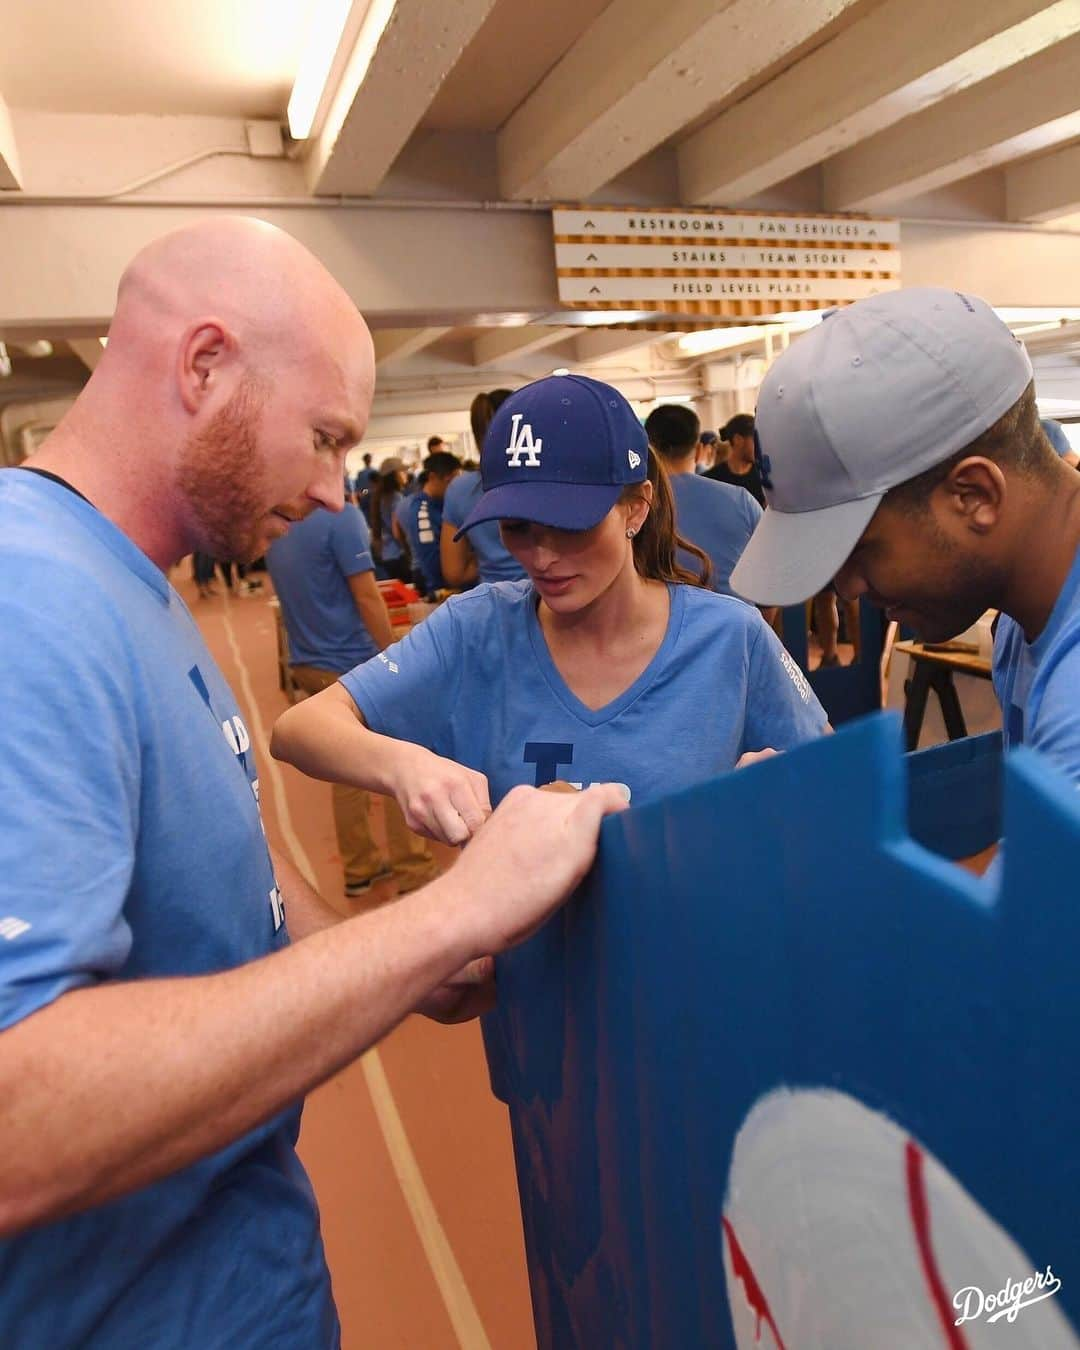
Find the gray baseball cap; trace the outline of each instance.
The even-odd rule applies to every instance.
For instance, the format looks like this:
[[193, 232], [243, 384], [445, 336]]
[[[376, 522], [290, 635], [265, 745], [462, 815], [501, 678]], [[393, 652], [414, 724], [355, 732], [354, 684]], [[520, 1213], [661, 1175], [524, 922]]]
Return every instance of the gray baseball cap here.
[[794, 604], [822, 590], [846, 561], [887, 491], [952, 456], [989, 428], [1019, 399], [1034, 375], [1026, 351], [985, 301], [947, 289], [913, 288], [884, 293], [839, 310], [793, 343], [769, 370], [759, 392], [755, 421], [767, 508], [730, 578], [733, 591], [759, 604]]

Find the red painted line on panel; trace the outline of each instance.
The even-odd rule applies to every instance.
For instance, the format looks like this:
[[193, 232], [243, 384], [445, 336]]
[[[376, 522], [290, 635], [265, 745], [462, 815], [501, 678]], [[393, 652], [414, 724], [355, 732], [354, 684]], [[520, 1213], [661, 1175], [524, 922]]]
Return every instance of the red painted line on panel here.
[[766, 1322], [773, 1334], [778, 1350], [786, 1350], [767, 1301], [747, 1258], [728, 1219], [724, 1217], [722, 1221], [727, 1241], [734, 1277], [743, 1284], [748, 1304], [757, 1317], [755, 1340], [760, 1341], [762, 1320]]
[[932, 1246], [930, 1231], [929, 1206], [925, 1188], [922, 1151], [913, 1141], [908, 1140], [905, 1151], [906, 1175], [910, 1211], [921, 1262], [929, 1293], [941, 1323], [949, 1350], [969, 1350], [968, 1341], [955, 1322]]

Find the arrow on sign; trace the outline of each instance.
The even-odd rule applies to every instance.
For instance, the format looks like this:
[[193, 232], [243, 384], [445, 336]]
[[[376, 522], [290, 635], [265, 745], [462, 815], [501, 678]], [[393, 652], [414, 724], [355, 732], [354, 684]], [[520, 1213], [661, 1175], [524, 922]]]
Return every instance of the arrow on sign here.
[[594, 222], [588, 219], [584, 224], [583, 228], [586, 229], [592, 228], [596, 228]]
[[598, 286], [594, 286], [590, 288], [589, 294], [600, 294], [601, 290]]
[[587, 255], [586, 261], [595, 261], [598, 259], [594, 253], [589, 253], [591, 254]]

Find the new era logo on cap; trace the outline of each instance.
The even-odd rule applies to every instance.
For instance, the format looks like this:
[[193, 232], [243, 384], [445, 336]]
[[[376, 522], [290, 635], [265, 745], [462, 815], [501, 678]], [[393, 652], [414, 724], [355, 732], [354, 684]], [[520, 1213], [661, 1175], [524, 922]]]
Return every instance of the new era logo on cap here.
[[631, 449], [628, 453], [629, 464], [631, 469], [635, 469], [639, 467], [642, 461], [640, 455]]

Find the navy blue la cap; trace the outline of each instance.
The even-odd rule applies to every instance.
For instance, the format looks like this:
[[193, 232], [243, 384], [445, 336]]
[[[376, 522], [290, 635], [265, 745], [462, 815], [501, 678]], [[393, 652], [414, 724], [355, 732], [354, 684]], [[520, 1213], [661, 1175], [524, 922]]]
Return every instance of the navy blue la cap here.
[[614, 506], [626, 485], [643, 481], [647, 476], [648, 438], [630, 404], [615, 388], [585, 376], [550, 376], [519, 389], [500, 405], [485, 436], [480, 467], [483, 494], [454, 538], [486, 520], [519, 519], [568, 530], [586, 530], [598, 524]]

